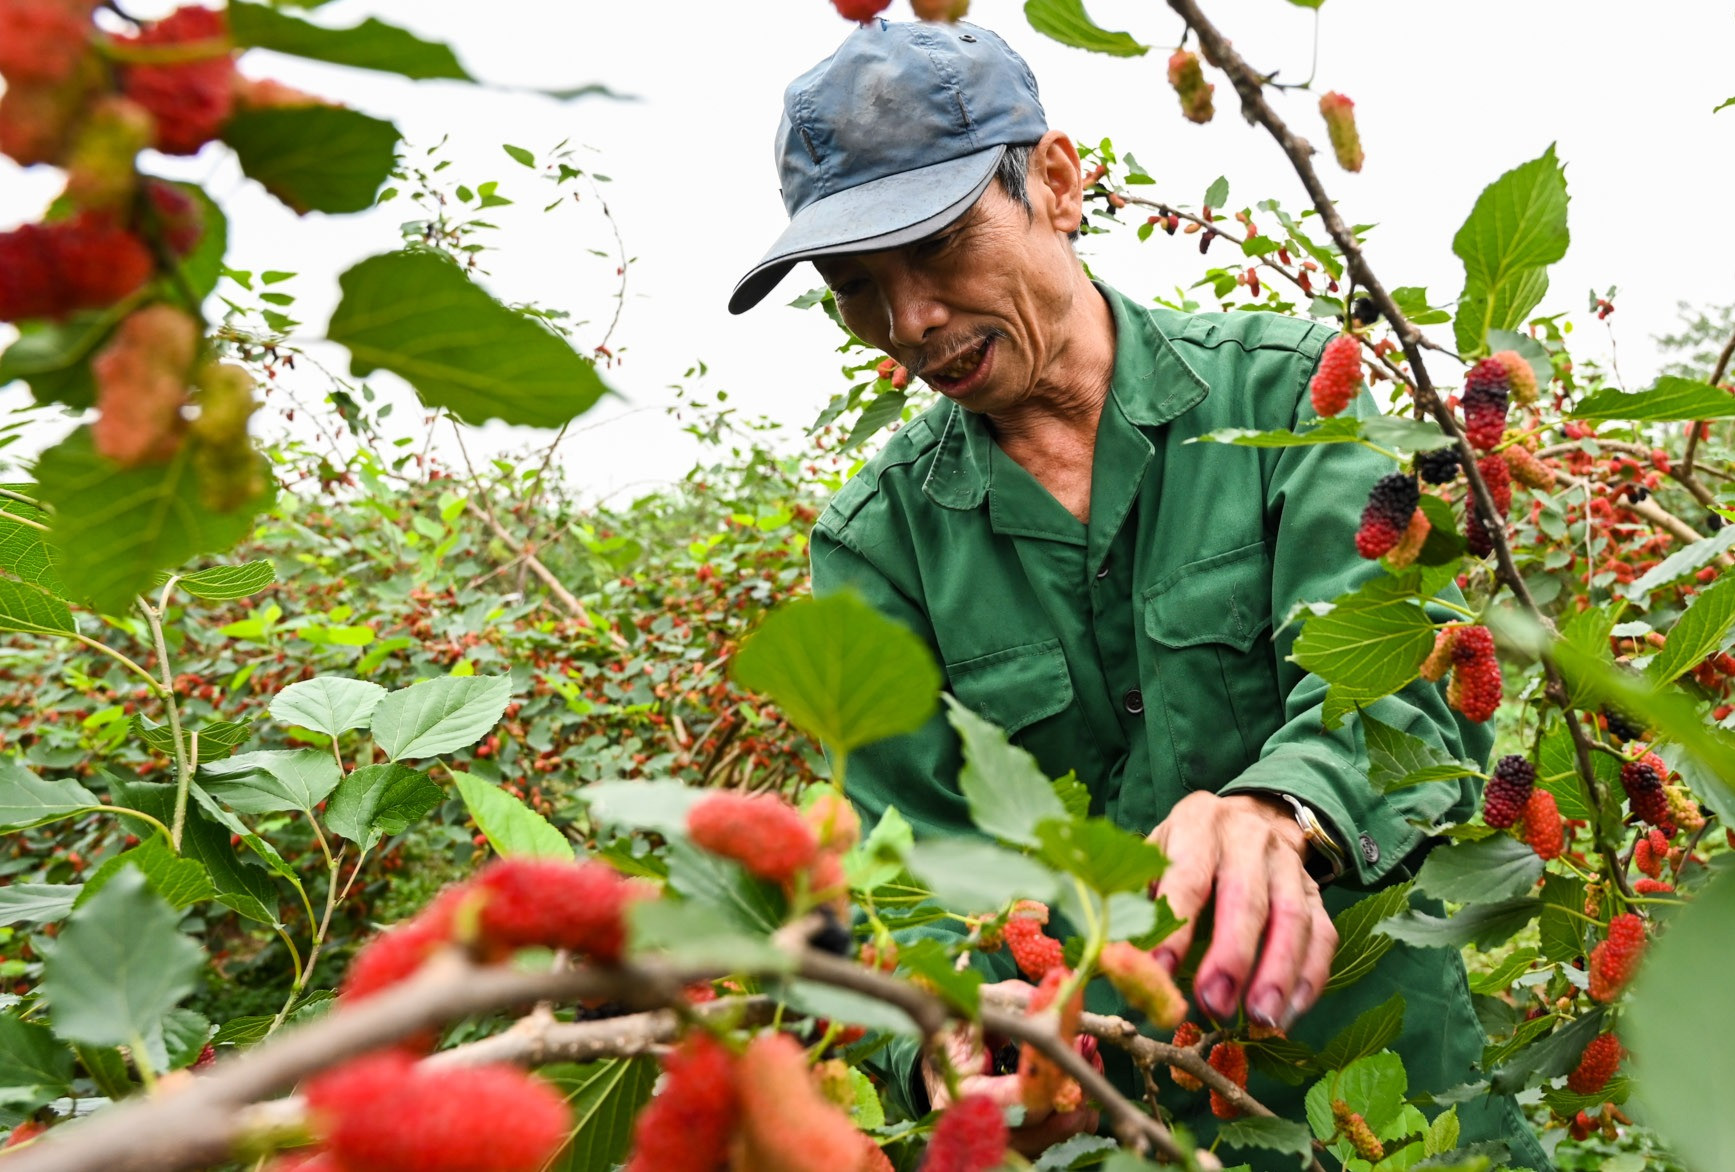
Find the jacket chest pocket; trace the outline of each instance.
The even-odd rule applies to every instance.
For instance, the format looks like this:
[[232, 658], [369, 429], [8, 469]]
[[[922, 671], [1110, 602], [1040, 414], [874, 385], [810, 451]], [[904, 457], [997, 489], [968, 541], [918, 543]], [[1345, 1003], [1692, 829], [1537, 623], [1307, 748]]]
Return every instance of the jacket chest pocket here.
[[945, 666], [950, 690], [965, 707], [1004, 729], [1011, 740], [1031, 753], [1045, 771], [1056, 777], [1075, 767], [1083, 777], [1089, 763], [1075, 759], [1084, 747], [1064, 714], [1073, 707], [1074, 691], [1061, 640], [1057, 638], [1038, 643], [1016, 646]]
[[1162, 726], [1151, 729], [1154, 736], [1167, 732], [1181, 781], [1189, 788], [1217, 790], [1258, 758], [1262, 745], [1284, 720], [1271, 639], [1271, 560], [1263, 541], [1179, 566], [1142, 594], [1147, 673], [1160, 681]]

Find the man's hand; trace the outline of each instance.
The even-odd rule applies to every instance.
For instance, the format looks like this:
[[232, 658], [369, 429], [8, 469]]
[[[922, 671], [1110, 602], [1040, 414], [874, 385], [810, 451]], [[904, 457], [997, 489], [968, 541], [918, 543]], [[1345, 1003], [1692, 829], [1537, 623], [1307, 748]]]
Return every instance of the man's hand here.
[[[980, 1030], [959, 1025], [941, 1036], [941, 1045], [958, 1076], [959, 1088], [963, 1095], [983, 1094], [1003, 1109], [1021, 1102], [1017, 1074], [993, 1075], [992, 1057], [984, 1047]], [[1033, 1156], [1074, 1135], [1094, 1132], [1098, 1124], [1098, 1112], [1087, 1107], [1069, 1112], [1048, 1114], [1041, 1117], [1027, 1116], [1025, 1124], [1011, 1131], [1011, 1146], [1022, 1155]], [[943, 1077], [934, 1063], [924, 1057], [920, 1070], [933, 1108], [939, 1111], [952, 1102]], [[1024, 981], [1014, 980], [984, 985], [982, 990], [1019, 989], [1028, 993], [1033, 988]], [[1101, 1060], [1095, 1056], [1095, 1038], [1079, 1037], [1078, 1046], [1101, 1069]]]
[[1173, 973], [1189, 949], [1201, 909], [1215, 898], [1212, 941], [1194, 978], [1195, 998], [1219, 1022], [1233, 1019], [1238, 1001], [1257, 1024], [1285, 1029], [1314, 1003], [1326, 984], [1338, 938], [1314, 881], [1303, 869], [1307, 843], [1289, 808], [1278, 798], [1251, 794], [1223, 797], [1199, 790], [1182, 799], [1148, 838], [1162, 847], [1172, 861], [1153, 894], [1166, 896], [1174, 912], [1188, 922], [1164, 942], [1155, 955]]

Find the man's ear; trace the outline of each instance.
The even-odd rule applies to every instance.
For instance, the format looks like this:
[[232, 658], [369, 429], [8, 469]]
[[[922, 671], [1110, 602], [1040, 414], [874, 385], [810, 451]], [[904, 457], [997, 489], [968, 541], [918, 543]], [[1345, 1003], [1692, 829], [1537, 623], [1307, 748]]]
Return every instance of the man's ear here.
[[1079, 229], [1083, 218], [1082, 166], [1074, 144], [1064, 132], [1050, 129], [1032, 150], [1027, 181], [1037, 219], [1063, 235], [1068, 235]]

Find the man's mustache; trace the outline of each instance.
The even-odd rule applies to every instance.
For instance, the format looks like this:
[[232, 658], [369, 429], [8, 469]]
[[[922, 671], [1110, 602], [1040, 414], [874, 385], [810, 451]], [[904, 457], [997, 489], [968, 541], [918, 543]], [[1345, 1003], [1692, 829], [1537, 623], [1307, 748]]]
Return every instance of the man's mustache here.
[[928, 344], [902, 362], [914, 377], [924, 377], [931, 371], [937, 370], [962, 356], [973, 353], [980, 349], [989, 341], [1004, 338], [1004, 332], [994, 328], [989, 328], [967, 335]]

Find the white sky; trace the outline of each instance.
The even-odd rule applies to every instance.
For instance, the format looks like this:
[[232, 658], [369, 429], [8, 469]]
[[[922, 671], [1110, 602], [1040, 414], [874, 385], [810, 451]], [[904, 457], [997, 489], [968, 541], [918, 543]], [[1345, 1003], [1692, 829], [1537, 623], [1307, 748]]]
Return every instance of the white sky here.
[[[394, 120], [412, 145], [450, 136], [448, 177], [471, 184], [492, 179], [518, 204], [489, 213], [503, 229], [487, 262], [497, 296], [564, 308], [594, 323], [577, 331], [581, 343], [595, 342], [611, 314], [612, 266], [587, 252], [613, 243], [595, 210], [540, 212], [553, 193], [499, 149], [504, 141], [542, 152], [565, 137], [588, 147], [631, 256], [629, 300], [614, 343], [626, 353], [609, 378], [622, 395], [580, 423], [619, 419], [569, 437], [561, 466], [589, 494], [626, 491], [683, 473], [695, 447], [663, 413], [684, 370], [701, 358], [737, 407], [804, 426], [839, 388], [836, 330], [817, 313], [784, 307], [818, 279], [805, 265], [756, 310], [737, 319], [723, 307], [730, 289], [784, 225], [770, 151], [784, 84], [830, 51], [849, 30], [825, 0], [780, 0], [733, 7], [690, 0], [598, 4], [531, 0], [335, 0], [314, 14], [320, 22], [343, 26], [372, 15], [453, 44], [472, 73], [494, 83], [558, 89], [595, 81], [643, 97], [640, 102], [559, 102], [524, 93], [400, 79], [254, 52], [242, 66]], [[1349, 220], [1375, 223], [1370, 260], [1387, 285], [1424, 284], [1438, 301], [1457, 295], [1463, 275], [1449, 243], [1483, 185], [1555, 141], [1568, 167], [1573, 243], [1541, 311], [1572, 311], [1583, 357], [1607, 356], [1612, 335], [1585, 312], [1586, 290], [1619, 285], [1618, 312], [1608, 321], [1627, 385], [1646, 386], [1660, 361], [1650, 338], [1675, 326], [1675, 302], [1735, 301], [1725, 211], [1734, 170], [1735, 110], [1710, 112], [1735, 90], [1730, 9], [1711, 0], [1670, 0], [1639, 13], [1615, 0], [1458, 0], [1452, 4], [1332, 0], [1322, 8], [1317, 84], [1355, 97], [1368, 163], [1358, 176], [1322, 167]], [[973, 0], [972, 20], [1000, 31], [1033, 65], [1052, 124], [1089, 143], [1108, 135], [1158, 177], [1157, 196], [1196, 203], [1213, 177], [1228, 175], [1236, 208], [1274, 195], [1299, 212], [1303, 195], [1273, 143], [1238, 117], [1228, 83], [1218, 75], [1218, 119], [1205, 128], [1183, 122], [1163, 72], [1180, 23], [1154, 0], [1088, 0], [1093, 18], [1155, 46], [1147, 57], [1123, 61], [1070, 50], [1032, 32], [1017, 0]], [[232, 266], [298, 270], [296, 314], [315, 336], [336, 300], [336, 275], [356, 259], [393, 248], [411, 208], [401, 200], [360, 216], [295, 218], [241, 176], [219, 146], [173, 172], [205, 179], [230, 214]], [[1314, 16], [1280, 0], [1206, 5], [1249, 59], [1294, 81], [1307, 76]], [[1143, 297], [1190, 281], [1202, 269], [1190, 238], [1156, 236], [1142, 247], [1126, 232], [1113, 245], [1091, 237], [1086, 254], [1100, 277]], [[24, 173], [0, 158], [0, 228], [34, 218], [58, 190], [59, 175], [41, 167]], [[1304, 133], [1325, 144], [1312, 95], [1281, 94], [1278, 108]], [[471, 451], [516, 450], [543, 434], [491, 425]], [[70, 422], [42, 422], [24, 447], [50, 443]], [[0, 411], [25, 404], [28, 392], [0, 387]], [[131, 0], [128, 7], [147, 14], [169, 5]], [[888, 16], [908, 18], [907, 0], [896, 0]]]

